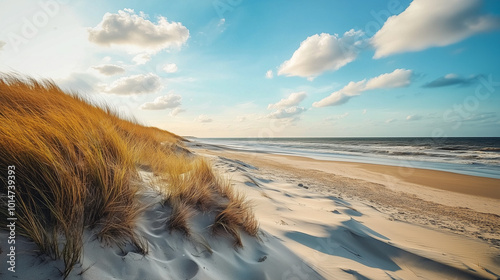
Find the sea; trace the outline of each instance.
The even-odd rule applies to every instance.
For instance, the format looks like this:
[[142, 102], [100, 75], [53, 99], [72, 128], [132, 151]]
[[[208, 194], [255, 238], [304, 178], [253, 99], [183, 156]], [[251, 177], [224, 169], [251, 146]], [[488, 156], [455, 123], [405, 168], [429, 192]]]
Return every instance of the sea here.
[[201, 138], [191, 139], [198, 142], [223, 148], [251, 152], [302, 156], [316, 159], [377, 164], [438, 170], [470, 175], [500, 179], [500, 137], [450, 137], [448, 138]]

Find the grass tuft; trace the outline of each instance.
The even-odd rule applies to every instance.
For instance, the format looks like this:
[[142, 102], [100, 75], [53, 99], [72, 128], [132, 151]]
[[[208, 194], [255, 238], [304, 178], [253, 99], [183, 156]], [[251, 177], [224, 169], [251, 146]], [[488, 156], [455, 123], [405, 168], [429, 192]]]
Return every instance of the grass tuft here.
[[253, 213], [251, 205], [242, 194], [236, 192], [230, 182], [220, 177], [212, 168], [210, 163], [204, 158], [173, 154], [168, 157], [157, 158], [153, 168], [154, 172], [158, 174], [156, 185], [160, 187], [163, 194], [165, 203], [172, 205], [174, 212], [169, 221], [169, 230], [178, 229], [187, 236], [191, 234], [188, 224], [189, 218], [197, 212], [206, 213], [215, 213], [212, 229], [212, 233], [218, 233], [222, 230], [230, 234], [235, 241], [235, 247], [243, 247], [240, 236], [240, 229], [257, 238], [259, 227]]
[[256, 237], [259, 229], [258, 223], [253, 214], [251, 203], [247, 201], [245, 195], [234, 193], [225, 207], [219, 212], [215, 218], [215, 221], [212, 227], [213, 232], [216, 233], [223, 231], [229, 234], [234, 238], [234, 247], [243, 247], [242, 241], [238, 230], [241, 228], [250, 235]]
[[191, 236], [191, 230], [189, 226], [189, 219], [193, 216], [193, 212], [191, 207], [184, 201], [174, 199], [170, 199], [170, 204], [172, 208], [172, 212], [168, 220], [167, 228], [171, 232], [175, 230], [182, 232], [186, 236]]

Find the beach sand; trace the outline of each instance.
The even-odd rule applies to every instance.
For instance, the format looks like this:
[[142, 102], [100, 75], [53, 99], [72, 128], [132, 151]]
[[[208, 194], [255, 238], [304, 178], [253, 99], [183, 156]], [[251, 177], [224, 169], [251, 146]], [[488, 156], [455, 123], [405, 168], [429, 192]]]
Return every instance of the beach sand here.
[[327, 279], [498, 279], [500, 275], [500, 198], [499, 194], [500, 180], [438, 171], [368, 164], [326, 161], [294, 156], [241, 152], [216, 149], [195, 148], [196, 153], [211, 158], [219, 169], [233, 180], [237, 188], [244, 192], [254, 201], [257, 217], [261, 223], [262, 229], [279, 238], [286, 246], [303, 259], [306, 264], [316, 269]]

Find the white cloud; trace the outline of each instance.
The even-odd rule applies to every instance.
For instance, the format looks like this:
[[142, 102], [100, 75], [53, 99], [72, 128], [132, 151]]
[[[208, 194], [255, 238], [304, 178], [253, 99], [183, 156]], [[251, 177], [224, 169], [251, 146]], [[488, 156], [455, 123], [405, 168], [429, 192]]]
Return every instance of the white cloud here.
[[282, 99], [276, 103], [272, 104], [269, 104], [267, 108], [270, 109], [283, 109], [287, 107], [290, 107], [298, 105], [307, 95], [305, 91], [300, 91], [302, 92], [298, 92], [290, 94], [287, 98]]
[[4, 46], [5, 46], [6, 42], [2, 41], [0, 41], [0, 49], [1, 51]]
[[171, 63], [169, 64], [165, 64], [167, 65], [163, 66], [163, 70], [167, 73], [174, 73], [178, 71], [178, 68], [176, 64], [175, 63]]
[[396, 121], [396, 119], [392, 118], [390, 119], [388, 119], [384, 122], [387, 123], [392, 123]]
[[138, 65], [142, 65], [145, 64], [151, 60], [151, 55], [147, 53], [142, 53], [133, 57], [132, 60], [134, 62]]
[[182, 46], [187, 40], [189, 36], [189, 30], [179, 22], [168, 22], [165, 17], [159, 16], [156, 24], [147, 19], [146, 15], [142, 13], [138, 15], [131, 9], [119, 10], [117, 14], [106, 13], [100, 23], [96, 27], [88, 29], [88, 40], [99, 45], [108, 46], [118, 45], [127, 46], [130, 51], [142, 52], [146, 50], [152, 52], [156, 52], [163, 49]]
[[103, 65], [93, 66], [92, 68], [96, 70], [101, 74], [103, 75], [110, 76], [120, 74], [125, 72], [125, 69], [122, 67], [115, 65], [109, 64], [105, 64]]
[[380, 30], [372, 37], [371, 42], [375, 49], [375, 53], [374, 58], [379, 58], [398, 53], [423, 50], [432, 47], [449, 45], [460, 41], [477, 33], [486, 31], [500, 27], [500, 20], [492, 16], [481, 13], [481, 0], [450, 0], [442, 5], [433, 0], [414, 0], [405, 11], [398, 15], [388, 18]]
[[408, 115], [406, 118], [407, 121], [414, 121], [422, 119], [422, 116], [418, 115]]
[[104, 92], [122, 95], [140, 94], [153, 93], [159, 91], [162, 87], [160, 79], [157, 75], [151, 73], [147, 74], [135, 75], [121, 78], [112, 83], [110, 86], [104, 88]]
[[[178, 107], [181, 105], [181, 101], [182, 97], [179, 95], [174, 94], [170, 93], [170, 94], [162, 96], [157, 97], [153, 102], [147, 102], [141, 105], [139, 109], [146, 110], [158, 110], [171, 109], [173, 108], [180, 109], [176, 107]], [[179, 111], [178, 110], [175, 114], [179, 113]]]
[[338, 91], [334, 92], [329, 96], [317, 102], [313, 102], [313, 107], [321, 107], [339, 105], [346, 103], [351, 97], [359, 95], [365, 89], [366, 79], [361, 81], [357, 82], [350, 81], [348, 85]]
[[292, 118], [297, 116], [306, 111], [306, 109], [302, 107], [293, 106], [295, 107], [291, 107], [284, 109], [279, 109], [276, 111], [268, 115], [269, 118], [280, 119], [288, 118]]
[[411, 70], [401, 69], [397, 69], [392, 72], [380, 75], [369, 80], [368, 81], [364, 80], [356, 82], [351, 81], [343, 88], [333, 93], [329, 96], [317, 102], [312, 103], [314, 107], [321, 107], [339, 105], [346, 103], [353, 97], [359, 95], [363, 92], [368, 90], [388, 88], [392, 88], [405, 87], [409, 85], [411, 80], [412, 72]]
[[367, 112], [367, 109], [364, 109], [362, 113], [364, 116]]
[[176, 116], [181, 113], [187, 111], [179, 107], [176, 107], [178, 108], [174, 108], [170, 113], [170, 116]]
[[213, 122], [213, 119], [209, 117], [206, 115], [199, 115], [196, 119], [196, 121], [203, 123], [208, 123]]
[[392, 72], [380, 75], [380, 76], [370, 79], [366, 84], [365, 90], [385, 88], [394, 88], [405, 87], [409, 85], [412, 72], [411, 70], [401, 69], [397, 69]]
[[266, 73], [265, 77], [268, 79], [272, 79], [274, 75], [272, 70], [268, 70]]
[[311, 79], [328, 70], [336, 70], [355, 60], [359, 52], [362, 49], [363, 41], [359, 38], [363, 36], [363, 31], [356, 31], [352, 29], [340, 37], [336, 34], [332, 35], [325, 33], [313, 35], [301, 42], [300, 46], [294, 53], [291, 58], [283, 63], [278, 70], [278, 75], [294, 76], [307, 77]]

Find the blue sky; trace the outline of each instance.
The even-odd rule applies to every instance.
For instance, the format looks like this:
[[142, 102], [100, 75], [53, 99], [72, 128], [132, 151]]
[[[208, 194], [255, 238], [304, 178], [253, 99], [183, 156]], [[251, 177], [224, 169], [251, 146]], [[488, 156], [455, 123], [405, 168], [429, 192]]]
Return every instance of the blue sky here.
[[49, 0], [33, 1], [22, 0], [0, 2], [0, 22], [3, 29], [0, 34], [0, 72], [14, 71], [40, 78], [51, 78], [63, 88], [78, 93], [96, 101], [108, 103], [125, 116], [133, 116], [143, 124], [160, 127], [181, 135], [204, 137], [271, 137], [294, 136], [298, 137], [337, 136], [500, 136], [500, 73], [498, 48], [500, 44], [500, 5], [499, 1], [460, 0], [444, 1], [441, 6], [430, 0], [399, 1], [251, 1], [247, 0], [183, 1], [103, 1], [93, 4], [88, 1]]

